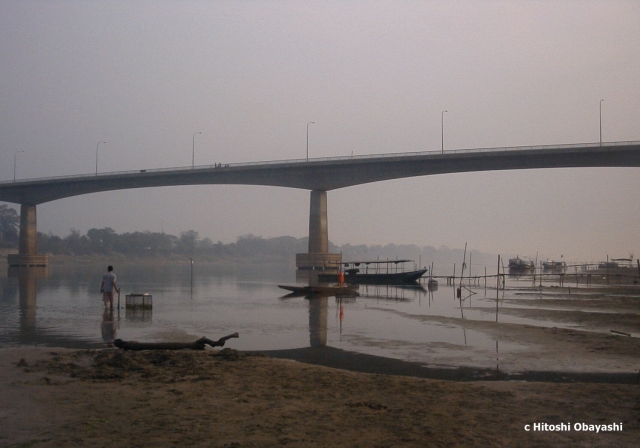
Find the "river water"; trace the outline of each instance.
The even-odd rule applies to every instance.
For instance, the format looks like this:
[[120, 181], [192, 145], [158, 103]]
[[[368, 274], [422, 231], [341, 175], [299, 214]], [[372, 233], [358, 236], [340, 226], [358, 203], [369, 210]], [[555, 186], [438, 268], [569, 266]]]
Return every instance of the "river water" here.
[[[88, 263], [51, 266], [45, 269], [11, 270], [0, 273], [0, 346], [35, 345], [80, 348], [109, 347], [115, 338], [148, 342], [191, 342], [202, 336], [215, 339], [238, 331], [240, 338], [228, 340], [227, 347], [240, 350], [264, 350], [298, 348], [321, 345], [410, 361], [429, 362], [433, 365], [468, 365], [489, 366], [495, 363], [497, 344], [489, 335], [453, 324], [424, 321], [415, 317], [430, 316], [495, 321], [496, 298], [515, 298], [514, 288], [499, 292], [483, 282], [463, 291], [461, 299], [456, 298], [455, 289], [441, 280], [438, 289], [361, 285], [357, 298], [337, 299], [333, 297], [310, 299], [303, 297], [285, 297], [287, 292], [278, 288], [279, 284], [293, 285], [300, 282], [291, 266], [266, 266], [232, 269], [203, 264], [126, 264], [115, 267], [121, 292], [120, 308], [105, 311], [99, 291], [100, 281], [106, 266]], [[152, 297], [152, 309], [132, 309], [125, 308], [125, 296], [132, 293], [149, 293]], [[500, 342], [501, 354], [516, 353], [527, 348], [517, 343]], [[501, 321], [534, 325], [546, 324], [524, 318], [501, 316]], [[443, 361], [434, 361], [434, 353], [448, 352]]]

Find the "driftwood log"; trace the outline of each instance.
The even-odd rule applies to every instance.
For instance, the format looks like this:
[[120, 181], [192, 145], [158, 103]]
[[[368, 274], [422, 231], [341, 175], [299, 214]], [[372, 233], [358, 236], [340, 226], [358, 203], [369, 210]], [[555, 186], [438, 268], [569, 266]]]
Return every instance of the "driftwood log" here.
[[200, 350], [204, 350], [206, 345], [213, 347], [219, 346], [222, 347], [228, 339], [235, 338], [239, 338], [239, 333], [234, 333], [229, 335], [222, 337], [216, 341], [203, 337], [191, 343], [181, 343], [177, 342], [173, 343], [144, 343], [133, 341], [124, 341], [120, 339], [114, 340], [113, 345], [118, 348], [126, 350], [179, 350], [183, 349]]

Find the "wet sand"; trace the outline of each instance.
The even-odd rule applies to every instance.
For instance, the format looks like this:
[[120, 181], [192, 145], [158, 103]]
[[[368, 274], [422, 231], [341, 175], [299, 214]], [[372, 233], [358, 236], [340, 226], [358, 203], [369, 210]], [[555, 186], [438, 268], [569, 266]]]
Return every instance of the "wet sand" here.
[[[529, 371], [544, 371], [562, 373], [637, 373], [640, 368], [640, 338], [617, 335], [610, 332], [599, 332], [568, 328], [548, 327], [425, 315], [413, 315], [386, 309], [380, 309], [386, 312], [400, 315], [404, 318], [481, 332], [498, 341], [498, 351], [469, 346], [433, 343], [421, 349], [429, 358], [428, 364], [435, 367], [466, 365], [506, 372], [525, 374]], [[640, 330], [640, 316], [631, 317], [604, 313], [600, 313], [600, 322], [597, 326], [630, 329], [620, 323], [631, 319], [638, 323], [634, 331]], [[548, 319], [549, 311], [532, 309], [517, 309], [509, 310], [505, 308], [499, 311], [504, 314], [510, 313], [530, 318]], [[582, 316], [581, 311], [564, 311], [561, 316], [565, 319], [576, 319]], [[513, 344], [517, 349], [500, 351], [500, 345]]]
[[[0, 349], [0, 446], [68, 447], [73, 446], [109, 447], [118, 446], [141, 447], [199, 446], [228, 447], [311, 446], [379, 447], [466, 446], [636, 446], [640, 435], [640, 386], [631, 384], [516, 382], [457, 382], [375, 373], [362, 373], [226, 350], [124, 352], [117, 350], [81, 351], [28, 348]], [[611, 432], [575, 431], [573, 424], [620, 424], [623, 430]], [[525, 431], [525, 425], [571, 423], [571, 431]], [[385, 360], [381, 358], [379, 368], [385, 372]]]
[[[554, 300], [533, 308], [517, 307], [523, 302], [503, 303], [500, 313], [567, 322], [581, 322], [582, 329], [549, 327], [431, 316], [404, 316], [430, 323], [460, 327], [490, 336], [504, 345], [513, 344], [524, 349], [479, 356], [466, 347], [431, 346], [427, 362], [408, 362], [325, 347], [246, 353], [231, 350], [126, 352], [115, 349], [91, 351], [28, 347], [0, 348], [0, 447], [126, 446], [131, 447], [269, 447], [273, 446], [316, 447], [526, 446], [633, 447], [640, 441], [640, 339], [590, 330], [611, 327], [639, 331], [637, 297], [590, 297], [603, 303], [586, 302], [573, 294], [569, 297], [527, 297], [523, 300]], [[569, 424], [569, 431], [525, 431], [526, 424]], [[620, 425], [622, 430], [600, 432], [576, 430], [575, 423], [591, 425]], [[591, 306], [595, 319], [581, 318]], [[484, 359], [494, 360], [484, 366]]]

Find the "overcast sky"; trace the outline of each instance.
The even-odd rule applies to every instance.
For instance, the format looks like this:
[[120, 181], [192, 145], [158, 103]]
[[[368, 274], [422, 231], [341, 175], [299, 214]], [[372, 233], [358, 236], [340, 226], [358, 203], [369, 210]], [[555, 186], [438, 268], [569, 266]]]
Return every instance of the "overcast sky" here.
[[[601, 105], [603, 141], [640, 141], [640, 1], [625, 1], [303, 1], [0, 1], [0, 180], [12, 180], [15, 159], [18, 179], [95, 172], [97, 142], [100, 172], [190, 166], [194, 146], [196, 164], [305, 158], [308, 121], [310, 158], [441, 149], [441, 113], [444, 109], [444, 149], [598, 142]], [[583, 261], [640, 255], [640, 173], [637, 168], [597, 168], [506, 171], [429, 176], [353, 187], [329, 192], [329, 239], [337, 244], [411, 244], [470, 248], [504, 255], [541, 256]], [[110, 227], [119, 232], [147, 230], [177, 234], [190, 228], [215, 241], [232, 242], [240, 235], [304, 237], [308, 232], [309, 191], [251, 186], [195, 186], [130, 190], [73, 197], [37, 206], [39, 231], [66, 236], [70, 230]]]

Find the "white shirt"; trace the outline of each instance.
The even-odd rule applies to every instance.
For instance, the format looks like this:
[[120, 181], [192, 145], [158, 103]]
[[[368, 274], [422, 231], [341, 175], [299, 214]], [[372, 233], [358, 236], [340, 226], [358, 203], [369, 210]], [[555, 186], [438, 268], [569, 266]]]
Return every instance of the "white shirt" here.
[[103, 288], [103, 292], [108, 293], [114, 292], [113, 291], [113, 285], [116, 281], [116, 276], [115, 274], [111, 272], [106, 272], [108, 273], [105, 273], [102, 280], [104, 284]]

